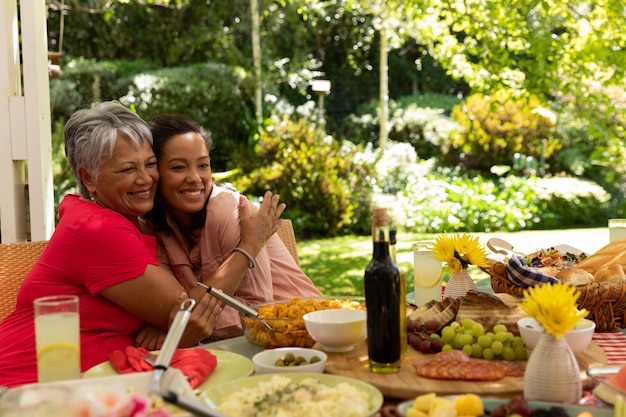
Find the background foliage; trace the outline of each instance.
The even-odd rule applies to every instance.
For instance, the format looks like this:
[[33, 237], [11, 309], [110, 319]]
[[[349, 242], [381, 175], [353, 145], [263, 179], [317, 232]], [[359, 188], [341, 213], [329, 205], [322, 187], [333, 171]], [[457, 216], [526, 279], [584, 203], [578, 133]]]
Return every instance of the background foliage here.
[[[70, 113], [95, 101], [116, 99], [133, 108], [146, 120], [161, 112], [186, 112], [214, 134], [216, 147], [212, 155], [214, 170], [235, 173], [229, 180], [250, 196], [271, 187], [289, 201], [286, 217], [293, 217], [301, 237], [367, 233], [372, 197], [393, 194], [392, 204], [405, 205], [407, 216], [398, 223], [410, 230], [506, 230], [605, 224], [607, 217], [623, 214], [626, 169], [624, 80], [626, 35], [620, 26], [626, 16], [620, 0], [584, 1], [439, 3], [391, 0], [298, 0], [260, 1], [264, 111], [265, 119], [259, 127], [253, 117], [251, 22], [248, 0], [215, 1], [197, 0], [145, 1], [66, 0], [64, 10], [57, 1], [47, 0], [50, 50], [60, 45], [60, 18], [64, 16], [62, 77], [51, 81], [56, 191], [58, 198], [73, 186], [63, 161], [61, 129]], [[398, 145], [379, 150], [379, 72], [381, 39], [389, 46], [390, 140]], [[324, 125], [318, 125], [315, 96], [308, 83], [317, 77], [332, 81], [332, 91], [324, 100]]]

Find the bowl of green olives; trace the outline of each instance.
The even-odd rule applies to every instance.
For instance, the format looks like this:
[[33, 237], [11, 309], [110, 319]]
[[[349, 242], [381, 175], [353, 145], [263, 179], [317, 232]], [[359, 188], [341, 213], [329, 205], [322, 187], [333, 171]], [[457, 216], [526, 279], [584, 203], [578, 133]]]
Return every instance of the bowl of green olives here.
[[281, 373], [322, 373], [324, 372], [327, 355], [322, 351], [310, 348], [286, 347], [282, 348], [267, 349], [254, 355], [252, 359], [255, 369], [256, 374]]

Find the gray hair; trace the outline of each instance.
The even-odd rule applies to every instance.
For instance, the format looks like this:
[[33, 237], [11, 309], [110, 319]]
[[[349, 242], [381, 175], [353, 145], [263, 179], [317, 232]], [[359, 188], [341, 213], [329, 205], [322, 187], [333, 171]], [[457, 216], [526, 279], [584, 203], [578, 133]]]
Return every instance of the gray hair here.
[[81, 195], [86, 198], [90, 197], [89, 192], [79, 177], [77, 168], [82, 167], [97, 179], [101, 162], [112, 155], [116, 142], [122, 135], [130, 140], [134, 149], [140, 149], [146, 139], [152, 146], [152, 135], [147, 123], [137, 115], [116, 101], [93, 104], [91, 108], [76, 111], [69, 119], [66, 124], [64, 130], [65, 153], [75, 178]]

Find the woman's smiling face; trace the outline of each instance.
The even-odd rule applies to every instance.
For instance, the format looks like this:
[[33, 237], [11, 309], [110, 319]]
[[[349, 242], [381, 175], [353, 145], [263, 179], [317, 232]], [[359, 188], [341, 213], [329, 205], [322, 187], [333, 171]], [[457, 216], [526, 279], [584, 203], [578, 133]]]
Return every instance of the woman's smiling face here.
[[89, 186], [98, 204], [116, 211], [133, 221], [139, 216], [144, 214], [152, 209], [157, 185], [159, 177], [156, 157], [149, 142], [144, 140], [141, 149], [134, 149], [129, 139], [120, 136], [115, 145], [111, 157], [103, 162], [100, 167], [96, 178], [90, 177]]
[[212, 183], [212, 174], [209, 153], [204, 138], [195, 131], [183, 134], [175, 135], [168, 139], [164, 145], [158, 163], [160, 177], [159, 192], [164, 204], [170, 213], [175, 216], [184, 213], [195, 213], [202, 210], [210, 194]]

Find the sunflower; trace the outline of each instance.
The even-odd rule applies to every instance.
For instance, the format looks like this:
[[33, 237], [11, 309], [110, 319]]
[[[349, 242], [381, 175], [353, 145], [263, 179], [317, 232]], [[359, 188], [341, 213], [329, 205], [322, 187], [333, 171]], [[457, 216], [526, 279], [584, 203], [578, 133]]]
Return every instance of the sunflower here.
[[525, 298], [521, 305], [521, 309], [529, 316], [534, 317], [542, 326], [547, 333], [551, 334], [557, 339], [559, 339], [576, 325], [580, 319], [588, 316], [588, 311], [584, 309], [578, 311], [576, 303], [580, 293], [577, 292], [574, 286], [562, 283], [547, 284], [530, 287], [524, 291]]
[[467, 268], [470, 264], [486, 268], [487, 264], [486, 258], [487, 254], [483, 246], [479, 243], [478, 238], [465, 234], [460, 234], [441, 234], [437, 236], [433, 246], [429, 249], [433, 251], [435, 259], [442, 261], [451, 273], [455, 273]]

